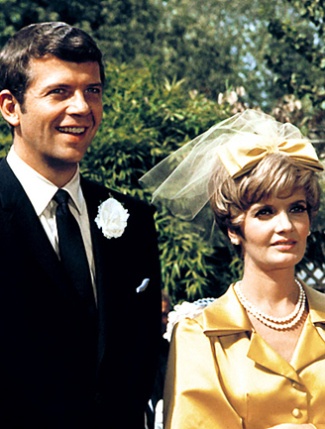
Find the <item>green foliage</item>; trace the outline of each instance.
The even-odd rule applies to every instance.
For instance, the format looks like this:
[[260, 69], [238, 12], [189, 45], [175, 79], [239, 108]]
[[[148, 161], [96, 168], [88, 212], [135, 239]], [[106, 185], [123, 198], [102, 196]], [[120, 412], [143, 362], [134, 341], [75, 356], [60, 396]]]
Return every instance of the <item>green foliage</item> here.
[[269, 46], [266, 56], [268, 67], [275, 73], [277, 88], [287, 94], [294, 94], [300, 99], [308, 96], [312, 101], [314, 108], [325, 111], [325, 94], [324, 77], [325, 63], [324, 59], [325, 55], [325, 7], [323, 0], [304, 1], [300, 0], [286, 0], [290, 6], [289, 13], [273, 17], [269, 23], [269, 30], [273, 37], [273, 39]]
[[160, 15], [160, 9], [149, 0], [104, 0], [100, 1], [94, 0], [55, 0], [23, 0], [19, 2], [15, 0], [0, 0], [0, 41], [1, 45], [17, 30], [32, 23], [46, 21], [63, 21], [81, 28], [91, 33], [94, 38], [98, 40], [107, 60], [115, 59], [120, 62], [127, 61], [129, 62], [137, 57], [141, 58], [143, 54], [147, 57], [151, 53], [151, 49], [159, 23]]
[[191, 223], [184, 222], [172, 217], [162, 206], [156, 216], [156, 222], [159, 233], [159, 242], [161, 253], [163, 284], [174, 304], [183, 300], [193, 300], [204, 297], [216, 297], [221, 295], [227, 288], [232, 280], [238, 277], [237, 267], [234, 267], [232, 261], [233, 256], [228, 247], [217, 234], [218, 244], [213, 245], [212, 241], [205, 238], [205, 235]]
[[154, 67], [150, 67], [138, 69], [126, 66], [118, 66], [110, 63], [107, 67], [107, 87], [104, 94], [104, 114], [102, 126], [98, 133], [91, 150], [85, 158], [83, 166], [85, 172], [100, 181], [113, 183], [118, 189], [139, 187], [137, 180], [150, 168], [178, 147], [195, 136], [204, 131], [217, 121], [228, 115], [218, 104], [207, 99], [204, 95], [193, 92], [189, 94], [182, 86], [182, 82], [160, 81]]
[[[110, 64], [107, 68], [108, 85], [104, 95], [104, 116], [101, 128], [82, 164], [82, 170], [85, 175], [108, 186], [113, 187], [123, 192], [129, 192], [138, 197], [150, 200], [150, 195], [139, 185], [138, 180], [143, 174], [174, 150], [230, 114], [225, 109], [201, 94], [186, 92], [181, 82], [159, 81], [155, 67], [138, 69]], [[207, 242], [202, 233], [192, 225], [174, 218], [162, 206], [156, 214], [164, 289], [168, 290], [173, 303], [183, 299], [195, 299], [206, 296], [218, 296], [228, 285], [231, 279], [237, 273], [230, 273], [229, 266], [232, 260], [232, 255], [220, 238], [216, 245]]]
[[244, 101], [250, 106], [260, 106], [269, 112], [284, 95], [293, 94], [299, 99], [307, 95], [312, 104], [324, 111], [325, 101], [324, 78], [324, 0], [235, 0], [231, 1], [215, 0], [200, 2], [193, 0], [103, 0], [99, 2], [95, 0], [56, 0], [34, 0], [28, 1], [0, 0], [0, 40], [1, 44], [18, 29], [30, 23], [51, 20], [62, 20], [89, 31], [97, 40], [105, 55], [106, 60], [144, 67], [148, 61], [155, 61], [160, 75], [169, 79], [184, 80], [184, 86], [189, 90], [196, 89], [213, 100], [221, 93], [232, 87], [245, 87]]
[[57, 0], [54, 2], [51, 0], [22, 0], [18, 2], [15, 0], [0, 0], [0, 38], [1, 46], [12, 35], [21, 28], [32, 23], [47, 21], [64, 21], [73, 25], [76, 24], [80, 27], [89, 30], [95, 29], [98, 25], [103, 24], [101, 17], [102, 10], [100, 2], [96, 0]]
[[1, 115], [0, 116], [0, 159], [6, 156], [12, 143], [12, 138], [9, 126], [7, 124], [3, 119]]

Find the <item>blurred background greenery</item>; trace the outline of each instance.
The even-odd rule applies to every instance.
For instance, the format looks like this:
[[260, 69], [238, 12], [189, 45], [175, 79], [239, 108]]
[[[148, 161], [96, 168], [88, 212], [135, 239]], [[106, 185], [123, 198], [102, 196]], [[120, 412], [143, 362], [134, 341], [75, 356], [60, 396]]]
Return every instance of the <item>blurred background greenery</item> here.
[[[325, 0], [202, 0], [68, 0], [36, 0], [32, 1], [0, 0], [0, 41], [1, 45], [18, 29], [31, 23], [51, 20], [64, 21], [88, 31], [97, 41], [104, 54], [107, 78], [104, 96], [104, 119], [100, 130], [81, 167], [85, 175], [108, 186], [150, 201], [150, 195], [142, 189], [138, 182], [139, 177], [167, 155], [217, 122], [248, 107], [261, 109], [283, 122], [289, 121], [298, 126], [314, 143], [319, 155], [323, 157], [325, 149], [325, 34]], [[213, 243], [200, 230], [171, 216], [163, 206], [156, 213], [163, 279], [162, 286], [169, 295], [172, 303], [212, 296], [217, 297], [240, 275], [241, 261], [217, 231]], [[306, 256], [298, 269], [324, 272], [325, 237], [324, 232], [325, 209], [323, 207], [310, 239]], [[0, 124], [0, 156], [5, 156], [11, 143], [11, 134], [3, 120]], [[323, 279], [322, 273], [314, 286], [322, 290]]]

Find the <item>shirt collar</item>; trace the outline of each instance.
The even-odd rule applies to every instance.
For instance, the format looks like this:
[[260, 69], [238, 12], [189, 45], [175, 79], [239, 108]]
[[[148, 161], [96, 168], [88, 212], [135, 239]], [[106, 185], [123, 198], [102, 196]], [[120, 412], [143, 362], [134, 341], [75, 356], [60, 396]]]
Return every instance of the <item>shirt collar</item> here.
[[[252, 326], [246, 313], [239, 301], [234, 290], [234, 285], [232, 284], [225, 294], [204, 309], [201, 315], [202, 319], [201, 319], [204, 331], [207, 336], [216, 335], [228, 335], [245, 331], [252, 331]], [[310, 315], [310, 319], [313, 324], [325, 324], [325, 294], [317, 291], [303, 283], [308, 303]], [[324, 335], [324, 342], [325, 340], [325, 333]]]
[[304, 289], [305, 289], [307, 300], [309, 308], [310, 316], [312, 323], [316, 324], [319, 323], [325, 324], [325, 293], [320, 292], [316, 290], [311, 287], [305, 285]]
[[204, 309], [202, 313], [202, 319], [203, 329], [206, 335], [228, 335], [245, 331], [252, 331], [252, 326], [246, 312], [241, 305], [236, 295], [232, 284], [228, 289], [226, 293]]
[[[8, 154], [7, 159], [8, 163], [24, 189], [32, 204], [38, 216], [42, 214], [52, 200], [54, 195], [58, 189], [58, 187], [41, 175], [21, 159], [14, 150], [14, 146], [12, 146]], [[83, 212], [85, 203], [80, 185], [80, 181], [79, 166], [78, 166], [77, 170], [73, 177], [63, 188], [63, 189], [67, 190], [80, 215]]]

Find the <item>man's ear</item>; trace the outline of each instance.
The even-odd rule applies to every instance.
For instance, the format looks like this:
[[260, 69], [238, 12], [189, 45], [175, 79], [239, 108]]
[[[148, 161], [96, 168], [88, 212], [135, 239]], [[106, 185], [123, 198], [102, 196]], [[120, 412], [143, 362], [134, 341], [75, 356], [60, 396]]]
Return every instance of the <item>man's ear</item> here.
[[17, 101], [10, 91], [5, 89], [5, 90], [1, 91], [0, 94], [0, 110], [3, 117], [11, 126], [15, 127], [19, 125], [20, 123], [20, 114], [19, 116], [20, 108], [19, 104]]
[[229, 228], [228, 231], [228, 236], [232, 244], [237, 246], [241, 244], [241, 237], [233, 231], [232, 232]]

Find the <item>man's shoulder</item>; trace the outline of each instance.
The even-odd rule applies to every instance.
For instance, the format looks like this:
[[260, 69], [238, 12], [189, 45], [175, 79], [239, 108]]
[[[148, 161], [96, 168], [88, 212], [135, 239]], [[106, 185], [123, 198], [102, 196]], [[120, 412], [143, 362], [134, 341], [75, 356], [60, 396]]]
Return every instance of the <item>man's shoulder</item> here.
[[86, 200], [93, 199], [100, 204], [107, 199], [111, 197], [117, 200], [129, 210], [131, 211], [135, 210], [139, 211], [147, 211], [152, 214], [154, 213], [155, 209], [152, 205], [145, 201], [131, 195], [112, 188], [107, 187], [104, 185], [94, 181], [82, 177], [81, 184]]

